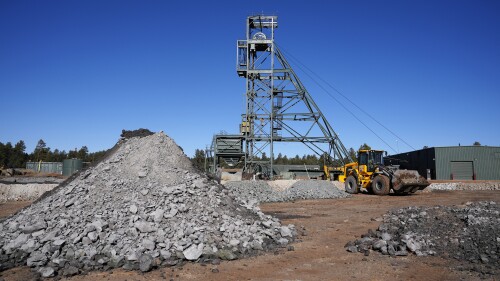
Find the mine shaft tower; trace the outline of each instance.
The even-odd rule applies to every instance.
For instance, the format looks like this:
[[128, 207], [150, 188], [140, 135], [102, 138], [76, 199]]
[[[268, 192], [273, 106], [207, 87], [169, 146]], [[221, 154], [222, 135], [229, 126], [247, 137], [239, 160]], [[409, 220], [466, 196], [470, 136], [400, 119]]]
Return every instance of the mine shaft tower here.
[[[244, 139], [244, 169], [250, 173], [260, 172], [273, 178], [274, 143], [279, 142], [301, 142], [318, 155], [328, 155], [330, 160], [344, 162], [349, 154], [337, 135], [316, 104], [274, 41], [275, 32], [278, 26], [277, 16], [271, 16], [258, 15], [248, 17], [246, 21], [246, 40], [237, 40], [237, 74], [246, 79], [246, 112], [242, 116], [242, 122], [240, 126], [240, 134]], [[263, 158], [264, 152], [267, 157]]]

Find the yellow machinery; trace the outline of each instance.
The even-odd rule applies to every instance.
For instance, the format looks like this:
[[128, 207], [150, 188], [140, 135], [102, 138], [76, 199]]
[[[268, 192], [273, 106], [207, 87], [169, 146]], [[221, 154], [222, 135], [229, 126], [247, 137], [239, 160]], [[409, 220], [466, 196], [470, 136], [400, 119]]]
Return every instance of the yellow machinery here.
[[405, 194], [412, 193], [424, 189], [430, 184], [414, 170], [402, 170], [397, 166], [385, 166], [383, 163], [383, 157], [384, 151], [380, 150], [358, 150], [358, 162], [352, 162], [347, 164], [342, 167], [336, 168], [324, 166], [325, 175], [329, 180], [336, 179], [345, 183], [345, 189], [347, 193], [355, 194], [361, 191], [367, 191], [379, 195], [388, 195], [392, 189], [397, 194]]

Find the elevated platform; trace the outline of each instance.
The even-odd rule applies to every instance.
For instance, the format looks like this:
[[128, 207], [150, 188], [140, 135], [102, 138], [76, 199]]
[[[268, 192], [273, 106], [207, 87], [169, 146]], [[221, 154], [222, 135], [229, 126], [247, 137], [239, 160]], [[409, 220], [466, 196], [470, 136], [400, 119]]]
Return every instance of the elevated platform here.
[[215, 157], [218, 161], [221, 157], [229, 166], [234, 166], [240, 162], [245, 155], [243, 148], [243, 144], [245, 137], [242, 135], [215, 135], [213, 141], [213, 152]]

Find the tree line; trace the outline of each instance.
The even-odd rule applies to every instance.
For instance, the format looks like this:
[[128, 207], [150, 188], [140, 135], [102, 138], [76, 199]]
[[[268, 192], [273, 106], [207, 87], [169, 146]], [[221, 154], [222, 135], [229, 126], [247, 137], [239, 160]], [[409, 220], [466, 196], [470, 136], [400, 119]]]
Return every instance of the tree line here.
[[[326, 162], [324, 155], [319, 156], [315, 154], [306, 154], [299, 156], [298, 154], [293, 157], [289, 157], [280, 153], [274, 158], [273, 163], [279, 165], [317, 165], [321, 166], [325, 165], [332, 165]], [[205, 170], [205, 163], [206, 157], [204, 149], [196, 149], [194, 156], [191, 160], [194, 166], [202, 171]], [[356, 151], [352, 147], [348, 151], [349, 155], [353, 161], [357, 161], [357, 155]], [[265, 153], [261, 153], [263, 154], [255, 160], [267, 160], [271, 159]], [[360, 149], [372, 149], [368, 144], [365, 143], [358, 148]], [[220, 165], [224, 168], [230, 168], [227, 164], [221, 161]], [[239, 163], [235, 168], [242, 168], [243, 163]], [[343, 160], [347, 163], [349, 162], [348, 158]]]
[[41, 138], [35, 148], [31, 153], [27, 153], [25, 143], [22, 139], [14, 145], [10, 142], [5, 143], [0, 142], [0, 167], [9, 168], [25, 168], [27, 162], [61, 162], [65, 159], [79, 158], [85, 162], [93, 162], [100, 159], [107, 151], [89, 152], [87, 146], [83, 146], [79, 149], [72, 150], [68, 151], [56, 149], [52, 150]]
[[[305, 155], [301, 156], [297, 155], [294, 157], [289, 157], [286, 155], [282, 155], [280, 152], [274, 159], [273, 163], [280, 165], [317, 165], [321, 166], [325, 165], [331, 165], [331, 163], [327, 163], [323, 155], [318, 157], [316, 154]], [[190, 158], [194, 166], [202, 171], [205, 170], [205, 163], [206, 159], [205, 150], [201, 149], [196, 149], [194, 157]], [[357, 151], [352, 148], [348, 149], [348, 153], [351, 159], [356, 162], [357, 160]], [[372, 149], [370, 145], [363, 143], [357, 150], [368, 150]], [[265, 153], [261, 153], [263, 154], [255, 160], [270, 160]], [[226, 168], [231, 168], [224, 161], [220, 162], [221, 167]], [[481, 142], [475, 141], [472, 146], [481, 146]], [[237, 166], [232, 168], [242, 168], [244, 164], [240, 162]], [[346, 163], [350, 162], [350, 160], [346, 158], [344, 161]], [[429, 148], [428, 146], [424, 146], [423, 149]], [[340, 163], [336, 163], [337, 165]]]

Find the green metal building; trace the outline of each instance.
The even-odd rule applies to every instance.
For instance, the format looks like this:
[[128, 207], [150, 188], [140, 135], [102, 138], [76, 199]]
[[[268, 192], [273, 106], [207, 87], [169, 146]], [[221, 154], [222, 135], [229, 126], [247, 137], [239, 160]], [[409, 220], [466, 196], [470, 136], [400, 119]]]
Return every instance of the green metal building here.
[[62, 171], [63, 176], [64, 176], [68, 177], [77, 172], [81, 170], [82, 170], [83, 165], [83, 161], [80, 159], [66, 159], [64, 160], [63, 161], [63, 173]]
[[500, 180], [500, 147], [484, 146], [452, 146], [448, 147], [434, 147], [393, 155], [384, 158], [385, 165], [400, 165], [400, 168], [418, 170], [421, 175], [429, 179], [438, 180]]

